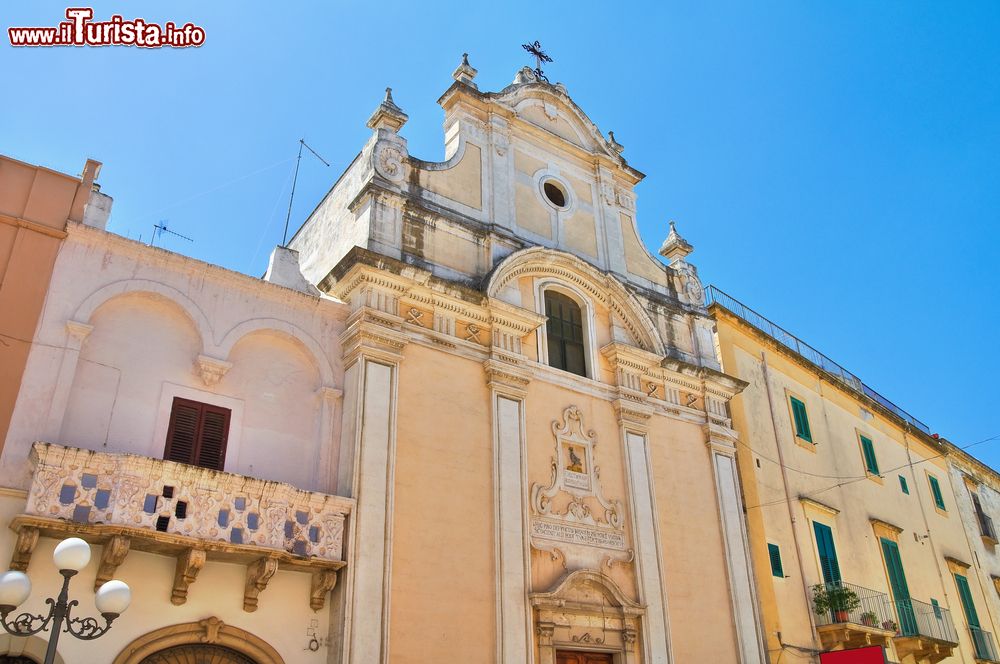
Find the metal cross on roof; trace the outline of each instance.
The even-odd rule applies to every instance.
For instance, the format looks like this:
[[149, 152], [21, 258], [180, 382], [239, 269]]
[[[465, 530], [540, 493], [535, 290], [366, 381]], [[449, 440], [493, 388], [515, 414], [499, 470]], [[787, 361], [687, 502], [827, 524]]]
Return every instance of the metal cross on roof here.
[[543, 51], [540, 42], [536, 40], [532, 43], [528, 44], [522, 44], [523, 48], [536, 59], [536, 67], [534, 73], [538, 79], [548, 82], [547, 78], [543, 73], [541, 66], [543, 62], [553, 62], [553, 59]]

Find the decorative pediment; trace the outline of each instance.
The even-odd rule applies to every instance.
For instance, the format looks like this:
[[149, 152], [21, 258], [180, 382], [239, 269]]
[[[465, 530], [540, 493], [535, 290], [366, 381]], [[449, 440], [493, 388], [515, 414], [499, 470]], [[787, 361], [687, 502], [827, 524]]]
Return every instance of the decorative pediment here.
[[646, 310], [630, 292], [613, 276], [603, 273], [579, 258], [565, 252], [541, 247], [533, 247], [513, 253], [502, 261], [488, 278], [486, 288], [487, 296], [503, 300], [504, 290], [519, 278], [530, 276], [557, 278], [581, 290], [595, 302], [609, 309], [616, 325], [621, 325], [637, 347], [661, 356], [665, 355], [664, 346], [655, 325]]
[[599, 153], [625, 164], [616, 145], [604, 136], [597, 126], [569, 96], [561, 84], [551, 85], [539, 82], [512, 85], [492, 96], [503, 105], [513, 110], [516, 116], [535, 126], [540, 128], [592, 153]]

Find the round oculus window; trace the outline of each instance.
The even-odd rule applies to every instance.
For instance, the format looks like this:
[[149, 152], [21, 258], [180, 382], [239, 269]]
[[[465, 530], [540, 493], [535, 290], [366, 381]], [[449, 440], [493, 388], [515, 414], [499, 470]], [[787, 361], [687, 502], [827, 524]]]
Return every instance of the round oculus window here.
[[549, 203], [558, 208], [565, 208], [567, 205], [567, 196], [565, 191], [561, 185], [551, 179], [543, 183], [542, 189], [545, 197]]

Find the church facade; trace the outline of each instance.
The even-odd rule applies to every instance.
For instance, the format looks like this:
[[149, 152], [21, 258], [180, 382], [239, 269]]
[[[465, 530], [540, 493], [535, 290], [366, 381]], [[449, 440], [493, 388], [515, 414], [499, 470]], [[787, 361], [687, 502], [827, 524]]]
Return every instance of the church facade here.
[[576, 662], [763, 661], [727, 403], [745, 384], [720, 371], [701, 284], [687, 257], [692, 248], [673, 230], [663, 245], [667, 266], [649, 254], [636, 233], [634, 185], [644, 177], [623, 159], [622, 146], [599, 131], [559, 84], [551, 85], [527, 67], [501, 92], [478, 91], [473, 68], [464, 61], [439, 101], [445, 112], [446, 161], [432, 164], [410, 156], [400, 130], [407, 118], [388, 93], [369, 120], [372, 136], [359, 155], [290, 242], [307, 280], [348, 307], [343, 343], [344, 415], [337, 467], [337, 492], [358, 502], [347, 538], [349, 564], [334, 592], [333, 661]]

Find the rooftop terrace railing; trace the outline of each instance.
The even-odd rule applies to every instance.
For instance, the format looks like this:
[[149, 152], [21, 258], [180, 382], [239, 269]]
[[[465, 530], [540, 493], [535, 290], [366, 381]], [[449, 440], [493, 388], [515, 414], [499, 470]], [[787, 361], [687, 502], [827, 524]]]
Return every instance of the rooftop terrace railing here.
[[881, 406], [911, 425], [927, 434], [931, 433], [928, 426], [902, 409], [862, 382], [858, 377], [830, 358], [739, 301], [714, 286], [707, 288], [707, 306], [714, 303], [719, 305], [829, 374], [850, 389], [877, 402]]

